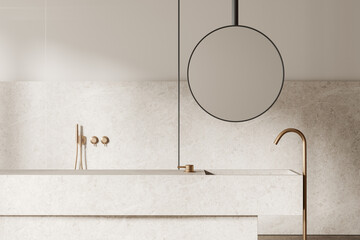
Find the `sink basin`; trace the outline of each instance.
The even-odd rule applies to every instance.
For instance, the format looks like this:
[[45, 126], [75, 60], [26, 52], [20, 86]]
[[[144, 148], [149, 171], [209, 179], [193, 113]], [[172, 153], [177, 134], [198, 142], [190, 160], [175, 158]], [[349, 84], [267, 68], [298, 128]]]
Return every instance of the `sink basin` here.
[[101, 175], [157, 175], [205, 175], [205, 170], [198, 170], [193, 173], [186, 173], [182, 170], [0, 170], [0, 175]]
[[225, 169], [218, 169], [214, 170], [204, 170], [206, 175], [300, 175], [300, 174], [292, 170], [284, 169]]
[[301, 175], [293, 170], [283, 169], [217, 169], [215, 170], [197, 170], [191, 173], [186, 173], [182, 170], [75, 170], [13, 170], [0, 170], [0, 175], [251, 175]]

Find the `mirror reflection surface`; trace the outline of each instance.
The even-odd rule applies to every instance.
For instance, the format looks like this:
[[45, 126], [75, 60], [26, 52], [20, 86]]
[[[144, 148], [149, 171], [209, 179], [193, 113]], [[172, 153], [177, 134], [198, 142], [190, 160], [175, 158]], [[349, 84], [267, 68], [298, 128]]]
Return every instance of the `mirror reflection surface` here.
[[202, 109], [214, 117], [226, 121], [240, 122], [250, 120], [261, 115], [269, 109], [277, 99], [282, 89], [284, 78], [284, 68], [281, 56], [276, 46], [266, 35], [255, 29], [246, 26], [236, 25], [234, 26], [226, 26], [215, 30], [206, 35], [195, 47], [189, 59], [187, 76], [190, 89], [193, 96]]

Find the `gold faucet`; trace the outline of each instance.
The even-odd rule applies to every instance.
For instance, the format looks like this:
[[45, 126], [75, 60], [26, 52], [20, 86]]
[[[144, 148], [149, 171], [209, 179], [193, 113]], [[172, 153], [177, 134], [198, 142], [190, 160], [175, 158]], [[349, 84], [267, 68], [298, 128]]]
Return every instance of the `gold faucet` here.
[[[80, 129], [79, 126], [77, 123], [76, 128], [76, 151], [75, 168], [74, 168], [76, 171], [77, 167], [78, 157], [80, 157], [79, 165], [79, 169], [84, 169], [83, 164], [83, 157], [82, 159], [83, 153], [83, 145], [85, 149], [86, 147], [86, 143], [87, 139], [86, 136], [83, 135], [83, 126], [80, 126]], [[85, 153], [85, 160], [84, 158], [85, 165], [85, 169], [87, 169], [86, 152]]]
[[289, 132], [293, 132], [298, 134], [301, 137], [303, 145], [303, 173], [302, 171], [303, 177], [303, 240], [307, 240], [307, 144], [306, 139], [304, 135], [300, 130], [293, 128], [287, 128], [279, 133], [274, 142], [277, 145], [280, 140], [282, 136]]

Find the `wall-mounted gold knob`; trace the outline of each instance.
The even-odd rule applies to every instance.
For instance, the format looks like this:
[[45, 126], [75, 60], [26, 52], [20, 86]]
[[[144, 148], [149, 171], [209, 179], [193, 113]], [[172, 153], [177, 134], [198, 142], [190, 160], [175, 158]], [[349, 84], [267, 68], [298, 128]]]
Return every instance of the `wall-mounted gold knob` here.
[[178, 166], [178, 169], [183, 168], [184, 168], [186, 173], [188, 173], [195, 172], [194, 167], [194, 165], [188, 165], [190, 164], [183, 166]]
[[92, 136], [90, 140], [91, 143], [95, 146], [97, 146], [97, 144], [99, 141], [98, 137], [94, 136]]
[[[77, 136], [76, 140], [78, 144], [82, 145], [86, 145], [87, 138], [85, 137], [87, 136]], [[82, 141], [80, 143], [80, 139], [81, 137]]]
[[103, 146], [107, 146], [107, 145], [110, 141], [108, 137], [107, 136], [103, 136], [101, 140], [101, 142], [105, 145]]

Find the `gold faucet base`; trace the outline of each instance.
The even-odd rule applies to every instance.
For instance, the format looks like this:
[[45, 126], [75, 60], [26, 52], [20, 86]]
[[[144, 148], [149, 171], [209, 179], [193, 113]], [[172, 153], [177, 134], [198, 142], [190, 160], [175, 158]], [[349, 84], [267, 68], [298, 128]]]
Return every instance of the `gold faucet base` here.
[[178, 169], [184, 168], [186, 170], [183, 172], [190, 173], [195, 172], [194, 167], [194, 165], [188, 165], [190, 164], [183, 166], [178, 166]]

